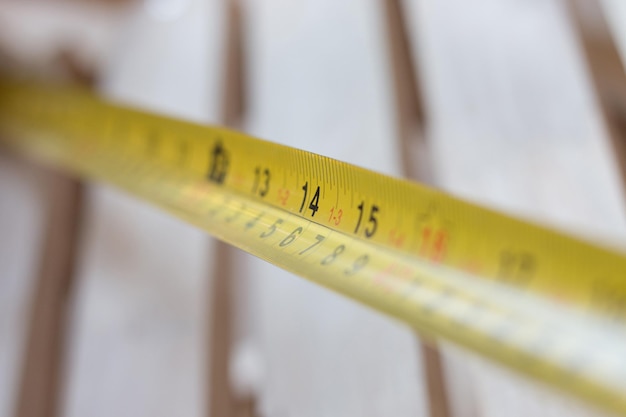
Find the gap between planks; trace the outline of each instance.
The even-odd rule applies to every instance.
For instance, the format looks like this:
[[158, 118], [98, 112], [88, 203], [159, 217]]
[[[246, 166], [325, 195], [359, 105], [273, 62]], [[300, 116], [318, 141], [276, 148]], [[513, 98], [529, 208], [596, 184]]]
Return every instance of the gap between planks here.
[[84, 187], [79, 181], [58, 172], [45, 170], [33, 166], [32, 169], [40, 169], [45, 173], [48, 186], [47, 200], [48, 208], [34, 292], [30, 304], [30, 314], [25, 353], [22, 364], [17, 401], [14, 416], [19, 417], [53, 417], [61, 414], [68, 335], [69, 321], [74, 295], [76, 271], [84, 205]]
[[[389, 60], [392, 74], [393, 94], [395, 101], [395, 125], [402, 156], [402, 171], [407, 178], [433, 185], [433, 176], [426, 134], [427, 114], [420, 83], [418, 70], [413, 62], [407, 25], [401, 0], [385, 0], [384, 9], [388, 46]], [[420, 342], [428, 397], [430, 417], [447, 417], [451, 416], [442, 356], [436, 341], [424, 339], [417, 335]]]
[[568, 10], [578, 39], [580, 43], [585, 62], [600, 111], [617, 160], [621, 176], [623, 189], [626, 182], [626, 72], [607, 21], [605, 13], [607, 12], [597, 0], [567, 0]]
[[[207, 414], [211, 417], [254, 417], [256, 413], [256, 399], [251, 393], [244, 396], [235, 392], [230, 376], [230, 370], [233, 360], [232, 354], [235, 346], [233, 334], [235, 324], [236, 305], [234, 293], [237, 277], [234, 271], [235, 253], [237, 249], [221, 241], [216, 241], [215, 263], [211, 271], [212, 283], [209, 306], [211, 319], [209, 323], [210, 357], [208, 364], [209, 371], [208, 375], [209, 385]], [[226, 126], [233, 128], [241, 126], [245, 116], [246, 105], [245, 70], [243, 39], [242, 5], [239, 0], [226, 0], [226, 29], [223, 71], [222, 75], [221, 122]]]

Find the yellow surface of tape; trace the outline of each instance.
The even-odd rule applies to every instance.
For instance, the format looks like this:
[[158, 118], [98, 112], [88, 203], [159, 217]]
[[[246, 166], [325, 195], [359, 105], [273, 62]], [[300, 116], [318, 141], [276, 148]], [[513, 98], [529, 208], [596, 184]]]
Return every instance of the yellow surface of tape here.
[[619, 253], [592, 245], [459, 200], [419, 184], [392, 178], [311, 153], [267, 142], [223, 128], [198, 125], [109, 104], [79, 89], [23, 83], [4, 83], [0, 85], [0, 135], [9, 146], [86, 178], [113, 184], [164, 209], [253, 254], [404, 321], [431, 337], [443, 337], [610, 410], [626, 414], [626, 257]]

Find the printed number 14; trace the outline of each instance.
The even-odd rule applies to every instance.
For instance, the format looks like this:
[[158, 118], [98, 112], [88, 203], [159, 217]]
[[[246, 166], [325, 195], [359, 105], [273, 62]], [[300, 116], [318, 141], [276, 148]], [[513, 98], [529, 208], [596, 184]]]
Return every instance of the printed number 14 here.
[[[321, 187], [317, 186], [316, 190], [311, 200], [308, 208], [312, 211], [311, 216], [313, 218], [315, 214], [319, 209], [319, 200], [320, 188]], [[299, 213], [302, 213], [307, 199], [308, 189], [308, 181], [303, 185], [302, 189], [304, 192], [304, 194], [300, 209], [299, 208]]]

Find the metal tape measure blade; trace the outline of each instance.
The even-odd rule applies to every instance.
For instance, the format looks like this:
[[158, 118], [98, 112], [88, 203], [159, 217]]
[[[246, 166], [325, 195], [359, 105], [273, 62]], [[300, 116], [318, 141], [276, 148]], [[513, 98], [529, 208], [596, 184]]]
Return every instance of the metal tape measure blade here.
[[[382, 175], [324, 157], [253, 138], [222, 128], [196, 125], [114, 105], [77, 89], [24, 83], [0, 84], [0, 132], [9, 145], [76, 173], [95, 180], [111, 183], [164, 209], [253, 254], [404, 321], [429, 335], [445, 338], [616, 412], [626, 413], [626, 351], [623, 325], [626, 320], [626, 256], [460, 201], [420, 185]], [[606, 348], [601, 353], [594, 347], [599, 341]]]

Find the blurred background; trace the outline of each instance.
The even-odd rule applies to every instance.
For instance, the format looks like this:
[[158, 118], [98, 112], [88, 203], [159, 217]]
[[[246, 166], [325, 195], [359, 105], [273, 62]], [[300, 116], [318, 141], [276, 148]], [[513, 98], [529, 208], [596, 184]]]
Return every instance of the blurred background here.
[[[626, 170], [626, 78], [622, 59], [626, 53], [626, 1], [609, 0], [0, 0], [0, 68], [17, 73], [80, 82], [112, 100], [189, 120], [226, 125], [266, 139], [329, 156], [384, 173], [420, 181], [475, 202], [621, 249], [626, 248], [626, 218], [623, 183]], [[447, 417], [530, 416], [595, 416], [601, 413], [453, 347], [424, 339], [402, 324], [218, 242], [190, 226], [107, 186], [84, 183], [0, 150], [0, 417], [70, 416], [186, 416], [418, 416]]]

